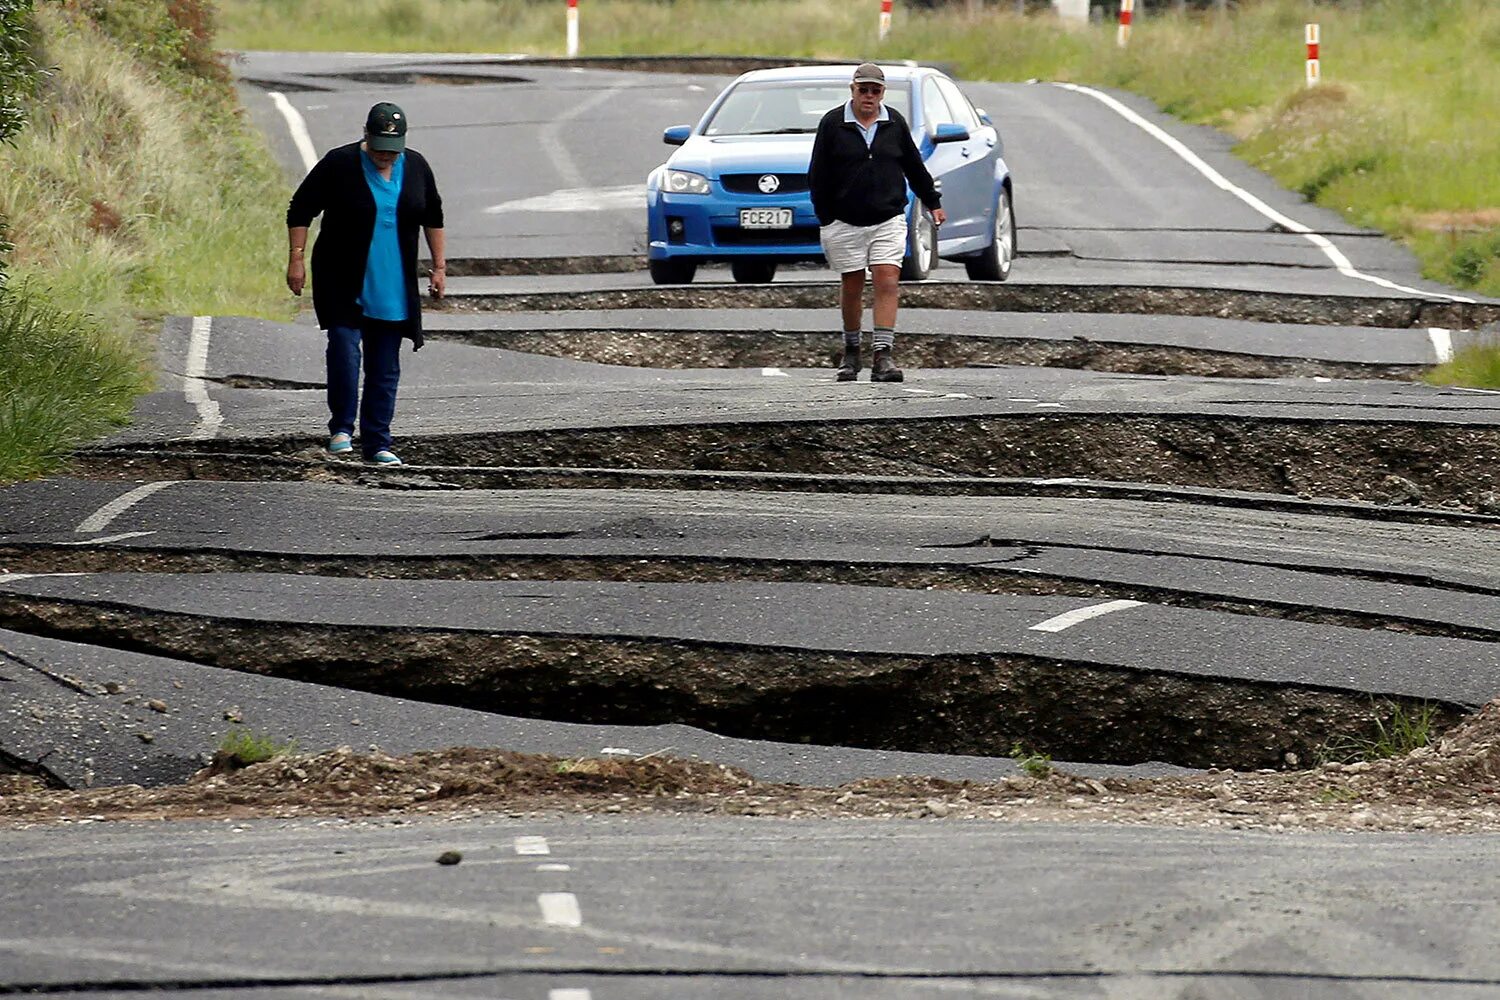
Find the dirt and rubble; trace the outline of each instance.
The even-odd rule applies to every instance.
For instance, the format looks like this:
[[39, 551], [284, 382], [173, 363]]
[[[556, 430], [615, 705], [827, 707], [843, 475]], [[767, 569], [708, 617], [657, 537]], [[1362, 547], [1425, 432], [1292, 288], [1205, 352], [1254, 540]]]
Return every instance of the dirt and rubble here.
[[78, 791], [47, 789], [37, 776], [0, 773], [0, 826], [71, 822], [236, 819], [263, 817], [408, 815], [457, 818], [486, 814], [653, 813], [821, 819], [888, 818], [1017, 822], [1102, 822], [1263, 830], [1500, 831], [1500, 705], [1498, 698], [1433, 744], [1400, 757], [1285, 772], [1211, 770], [1203, 775], [1161, 778], [1093, 778], [1064, 772], [1037, 758], [1028, 762], [1028, 773], [993, 782], [952, 781], [918, 777], [867, 779], [828, 789], [761, 782], [733, 768], [661, 755], [569, 759], [480, 748], [461, 748], [399, 756], [341, 748], [317, 754], [282, 756], [244, 768], [222, 755], [182, 785], [151, 788], [130, 785]]

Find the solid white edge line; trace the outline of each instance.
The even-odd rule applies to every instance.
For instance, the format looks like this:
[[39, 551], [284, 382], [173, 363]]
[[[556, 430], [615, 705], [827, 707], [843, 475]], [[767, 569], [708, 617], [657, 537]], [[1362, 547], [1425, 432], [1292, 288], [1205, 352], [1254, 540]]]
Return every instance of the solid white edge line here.
[[1444, 328], [1428, 328], [1428, 334], [1438, 362], [1445, 363], [1452, 360], [1454, 352], [1451, 332]]
[[538, 895], [537, 900], [543, 919], [547, 924], [559, 926], [578, 927], [582, 925], [581, 914], [576, 896], [569, 892], [546, 892]]
[[0, 584], [22, 580], [35, 576], [37, 574], [17, 573], [5, 573], [0, 575]]
[[550, 848], [545, 837], [541, 836], [531, 836], [523, 835], [514, 837], [514, 849], [517, 855], [550, 855]]
[[75, 546], [97, 545], [126, 540], [133, 538], [147, 536], [156, 532], [152, 531], [133, 531], [97, 538], [79, 540], [60, 543], [64, 545]]
[[157, 492], [175, 484], [180, 481], [162, 481], [145, 484], [129, 491], [101, 507], [77, 526], [74, 533], [88, 533], [102, 531], [117, 517], [136, 504]]
[[1312, 242], [1328, 257], [1338, 271], [1346, 276], [1417, 296], [1440, 298], [1455, 302], [1473, 304], [1475, 299], [1439, 292], [1428, 292], [1395, 283], [1390, 280], [1358, 271], [1347, 258], [1330, 240], [1303, 224], [1275, 210], [1255, 196], [1233, 184], [1180, 141], [1115, 98], [1093, 88], [1069, 83], [1057, 83], [1056, 86], [1095, 98], [1160, 141], [1216, 186], [1232, 194], [1266, 218]]
[[569, 872], [572, 870], [570, 865], [561, 863], [543, 863], [536, 866], [534, 871], [541, 872]]
[[1048, 632], [1059, 632], [1087, 620], [1129, 608], [1140, 606], [1145, 602], [1130, 600], [1116, 600], [1078, 609], [1055, 616], [1029, 627], [1029, 630]]
[[771, 377], [790, 377], [787, 372], [775, 367], [762, 367], [761, 372], [762, 376]]
[[591, 993], [589, 989], [575, 988], [550, 989], [547, 1000], [591, 1000]]
[[188, 437], [193, 440], [207, 440], [215, 437], [224, 419], [218, 405], [208, 394], [206, 381], [207, 361], [212, 330], [212, 317], [204, 316], [193, 316], [185, 367], [184, 396], [198, 413], [198, 424]]
[[305, 171], [310, 172], [317, 162], [318, 158], [304, 119], [281, 92], [269, 92], [268, 96], [285, 120], [292, 139], [303, 162]]

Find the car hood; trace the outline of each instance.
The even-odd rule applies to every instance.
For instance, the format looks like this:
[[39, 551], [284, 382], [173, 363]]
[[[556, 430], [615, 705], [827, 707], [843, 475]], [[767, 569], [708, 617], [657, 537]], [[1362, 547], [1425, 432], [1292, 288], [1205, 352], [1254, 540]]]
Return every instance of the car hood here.
[[727, 174], [764, 172], [782, 172], [803, 173], [808, 169], [814, 137], [811, 133], [761, 136], [693, 136], [667, 161], [670, 168], [696, 172], [714, 178]]

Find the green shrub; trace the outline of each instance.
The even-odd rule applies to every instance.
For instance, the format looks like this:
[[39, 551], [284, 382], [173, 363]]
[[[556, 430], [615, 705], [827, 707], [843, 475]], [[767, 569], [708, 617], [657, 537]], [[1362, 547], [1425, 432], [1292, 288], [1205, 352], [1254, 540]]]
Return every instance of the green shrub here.
[[218, 767], [232, 769], [245, 767], [295, 753], [298, 749], [296, 740], [279, 742], [268, 736], [246, 728], [235, 727], [228, 732], [222, 740], [214, 759]]

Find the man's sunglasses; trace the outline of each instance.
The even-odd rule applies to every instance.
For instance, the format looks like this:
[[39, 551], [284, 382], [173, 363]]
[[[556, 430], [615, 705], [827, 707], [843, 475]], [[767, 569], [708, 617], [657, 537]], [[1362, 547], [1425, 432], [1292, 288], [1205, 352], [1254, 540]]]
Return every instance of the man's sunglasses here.
[[856, 90], [858, 94], [875, 95], [882, 94], [885, 88], [881, 85], [865, 84], [857, 85]]

